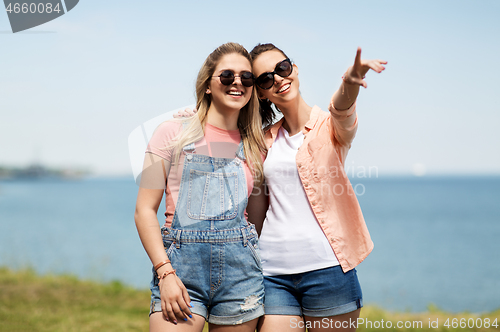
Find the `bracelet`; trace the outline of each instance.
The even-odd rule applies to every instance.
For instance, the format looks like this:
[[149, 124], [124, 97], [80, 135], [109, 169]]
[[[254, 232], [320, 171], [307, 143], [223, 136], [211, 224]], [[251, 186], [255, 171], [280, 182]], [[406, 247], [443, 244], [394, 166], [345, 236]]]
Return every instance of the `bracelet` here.
[[167, 259], [166, 261], [163, 261], [154, 266], [154, 270], [156, 271], [161, 267], [171, 262], [171, 261]]
[[158, 279], [162, 280], [170, 274], [172, 274], [176, 275], [176, 270], [174, 269], [172, 270], [166, 271], [160, 276], [158, 276]]

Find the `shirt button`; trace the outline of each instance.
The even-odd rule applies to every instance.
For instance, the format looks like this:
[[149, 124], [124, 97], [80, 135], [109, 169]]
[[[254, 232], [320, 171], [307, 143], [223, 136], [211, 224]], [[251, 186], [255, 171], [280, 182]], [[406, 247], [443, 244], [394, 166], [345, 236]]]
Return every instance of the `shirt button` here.
[[307, 183], [306, 181], [304, 184], [305, 187], [308, 187], [309, 185], [308, 181]]
[[237, 159], [235, 162], [236, 165], [240, 165], [240, 160]]
[[191, 156], [190, 154], [186, 156], [186, 159], [189, 161], [191, 161], [193, 157], [192, 158], [192, 154]]
[[334, 239], [332, 238], [330, 238], [330, 242], [334, 242]]
[[314, 207], [316, 205], [316, 201], [313, 201], [312, 204]]

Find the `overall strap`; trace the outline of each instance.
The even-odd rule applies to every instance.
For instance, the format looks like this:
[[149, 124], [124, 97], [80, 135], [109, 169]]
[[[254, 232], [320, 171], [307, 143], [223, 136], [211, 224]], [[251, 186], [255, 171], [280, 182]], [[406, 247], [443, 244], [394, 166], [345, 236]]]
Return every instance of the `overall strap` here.
[[241, 140], [238, 146], [238, 148], [236, 152], [236, 157], [237, 157], [242, 160], [246, 160], [244, 152], [244, 149], [243, 140]]

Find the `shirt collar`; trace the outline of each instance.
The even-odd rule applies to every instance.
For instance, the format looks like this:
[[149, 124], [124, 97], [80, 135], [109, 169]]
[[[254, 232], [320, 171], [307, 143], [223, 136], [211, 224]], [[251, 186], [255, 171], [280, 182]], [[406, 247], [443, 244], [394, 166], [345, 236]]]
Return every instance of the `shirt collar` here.
[[281, 127], [284, 121], [284, 117], [281, 118], [281, 119], [270, 127], [269, 130], [270, 133], [272, 138], [272, 141], [273, 143], [276, 138], [278, 131]]
[[[301, 131], [305, 134], [311, 130], [316, 124], [322, 112], [320, 108], [316, 105], [312, 107], [309, 120], [306, 123], [304, 127], [306, 127]], [[270, 134], [271, 134], [272, 141], [273, 143], [277, 136], [277, 134], [282, 125], [284, 121], [284, 118], [281, 118], [279, 121], [272, 125], [269, 129]]]
[[318, 106], [314, 105], [311, 110], [310, 117], [306, 124], [305, 123], [305, 128], [307, 131], [307, 132], [311, 130], [316, 124], [322, 112], [320, 108]]

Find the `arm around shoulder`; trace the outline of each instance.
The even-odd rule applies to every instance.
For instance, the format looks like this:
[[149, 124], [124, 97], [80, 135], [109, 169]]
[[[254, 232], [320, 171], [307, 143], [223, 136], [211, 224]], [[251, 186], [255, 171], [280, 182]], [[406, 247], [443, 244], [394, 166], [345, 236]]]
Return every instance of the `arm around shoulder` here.
[[248, 216], [248, 221], [253, 224], [254, 224], [258, 234], [260, 235], [269, 204], [269, 200], [268, 196], [266, 192], [266, 188], [265, 181], [263, 181], [262, 185], [254, 188], [248, 200], [247, 210]]

